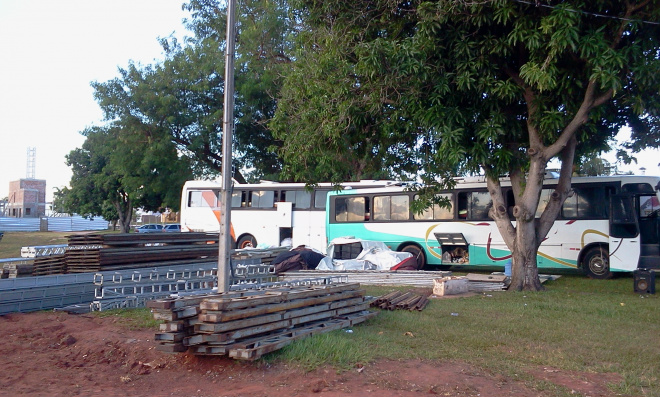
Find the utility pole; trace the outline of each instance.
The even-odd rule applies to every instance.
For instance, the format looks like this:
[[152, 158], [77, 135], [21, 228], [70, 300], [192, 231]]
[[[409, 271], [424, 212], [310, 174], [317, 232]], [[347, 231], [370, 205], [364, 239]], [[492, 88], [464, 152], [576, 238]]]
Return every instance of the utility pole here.
[[221, 201], [221, 212], [219, 242], [218, 269], [218, 292], [228, 292], [230, 285], [231, 236], [230, 232], [231, 220], [232, 168], [232, 137], [234, 129], [234, 69], [235, 47], [235, 10], [236, 0], [228, 0], [227, 11], [227, 25], [225, 61], [224, 113], [223, 120], [223, 143]]

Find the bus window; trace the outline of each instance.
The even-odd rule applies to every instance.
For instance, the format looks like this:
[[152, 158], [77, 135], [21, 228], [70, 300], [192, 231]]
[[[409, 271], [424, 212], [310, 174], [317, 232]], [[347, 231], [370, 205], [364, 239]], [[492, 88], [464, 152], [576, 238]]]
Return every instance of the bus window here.
[[251, 200], [248, 205], [254, 208], [274, 208], [274, 191], [269, 191], [263, 190], [265, 191], [251, 191]]
[[472, 220], [486, 220], [490, 219], [488, 214], [491, 206], [492, 206], [492, 201], [489, 192], [461, 192], [459, 195], [459, 218], [462, 213], [467, 212], [467, 219]]
[[368, 219], [368, 199], [365, 197], [349, 197], [347, 198], [337, 198], [335, 204], [335, 220], [338, 222], [363, 222]]
[[[426, 209], [420, 214], [413, 214], [414, 219], [419, 220], [448, 220], [453, 219], [453, 212], [454, 204], [452, 198], [452, 194], [446, 193], [448, 194], [439, 194], [435, 197], [443, 197], [449, 200], [449, 208], [435, 204], [431, 207]], [[419, 198], [419, 196], [415, 196], [415, 200]]]
[[639, 212], [640, 210], [639, 216], [642, 218], [658, 215], [656, 211], [660, 211], [660, 204], [657, 197], [654, 195], [650, 196], [639, 196]]
[[282, 201], [293, 202], [293, 208], [302, 209], [309, 209], [311, 205], [311, 193], [305, 190], [298, 190], [294, 191], [282, 191]]
[[386, 220], [390, 220], [390, 211], [391, 203], [390, 196], [378, 196], [374, 197], [373, 208], [373, 219], [376, 221]]
[[206, 190], [202, 191], [189, 191], [188, 207], [217, 207], [218, 199], [217, 193], [211, 190]]
[[562, 207], [562, 216], [565, 218], [574, 218], [587, 219], [591, 218], [602, 219], [606, 218], [607, 214], [607, 208], [604, 201], [605, 191], [603, 187], [593, 187], [591, 188], [574, 188], [573, 194], [568, 196]]
[[242, 191], [236, 191], [232, 192], [232, 197], [231, 204], [232, 208], [240, 208], [242, 205], [242, 197], [244, 196]]
[[325, 209], [326, 207], [326, 202], [329, 191], [325, 190], [318, 190], [314, 192], [314, 208], [317, 209]]
[[409, 197], [410, 196], [406, 195], [391, 196], [391, 220], [408, 220], [409, 218], [410, 208]]
[[409, 195], [397, 195], [395, 196], [380, 196], [374, 197], [373, 208], [373, 212], [374, 220], [409, 220]]
[[591, 188], [582, 188], [578, 189], [578, 218], [591, 218], [602, 219], [606, 218], [606, 206], [604, 201], [605, 193], [603, 187], [593, 187]]
[[202, 196], [201, 191], [190, 191], [189, 194], [187, 206], [190, 207], [201, 207], [202, 205]]
[[537, 208], [535, 216], [536, 218], [540, 218], [540, 217], [548, 204], [550, 202], [552, 193], [553, 193], [554, 189], [542, 189], [540, 197], [539, 204]]
[[562, 216], [565, 218], [576, 218], [577, 214], [577, 194], [573, 191], [566, 199], [562, 207]]

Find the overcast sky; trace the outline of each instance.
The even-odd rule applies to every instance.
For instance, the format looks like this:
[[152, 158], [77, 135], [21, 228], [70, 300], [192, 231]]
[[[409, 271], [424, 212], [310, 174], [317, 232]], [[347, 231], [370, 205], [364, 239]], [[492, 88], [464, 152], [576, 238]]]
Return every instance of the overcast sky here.
[[[86, 127], [101, 124], [102, 114], [93, 98], [92, 81], [104, 82], [119, 76], [118, 67], [126, 68], [130, 60], [146, 65], [162, 59], [162, 51], [157, 41], [157, 37], [166, 37], [175, 32], [180, 38], [187, 33], [181, 23], [188, 15], [181, 10], [181, 0], [0, 0], [0, 198], [7, 197], [9, 182], [27, 177], [27, 151], [30, 146], [36, 148], [35, 178], [47, 180], [47, 201], [51, 201], [54, 188], [68, 186], [72, 173], [65, 163], [65, 156], [72, 150], [81, 146], [84, 140], [80, 134]], [[640, 156], [640, 164], [628, 168], [636, 171], [643, 166], [648, 174], [659, 174], [660, 151], [655, 150]], [[614, 161], [613, 155], [606, 155], [607, 160]]]
[[190, 15], [181, 10], [182, 0], [0, 0], [0, 199], [7, 196], [9, 182], [27, 177], [27, 147], [36, 147], [35, 178], [47, 180], [47, 201], [52, 200], [53, 187], [68, 186], [72, 173], [65, 163], [65, 155], [82, 144], [84, 140], [80, 132], [88, 126], [101, 124], [102, 113], [93, 97], [92, 81], [104, 82], [119, 76], [118, 67], [126, 68], [130, 60], [146, 65], [162, 59], [162, 50], [156, 39], [175, 33], [180, 37], [187, 33], [181, 21]]

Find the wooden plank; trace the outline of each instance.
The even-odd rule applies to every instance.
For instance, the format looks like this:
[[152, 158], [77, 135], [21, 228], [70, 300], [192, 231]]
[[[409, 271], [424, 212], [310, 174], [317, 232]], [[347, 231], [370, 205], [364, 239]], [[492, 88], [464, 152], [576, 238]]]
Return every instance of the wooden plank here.
[[283, 313], [276, 313], [232, 321], [220, 323], [217, 319], [217, 314], [211, 314], [203, 313], [198, 316], [200, 321], [208, 323], [218, 323], [215, 328], [215, 332], [222, 332], [230, 330], [244, 328], [252, 326], [276, 321], [284, 319]]
[[156, 350], [159, 351], [163, 352], [172, 353], [185, 352], [188, 348], [181, 343], [168, 343], [166, 344], [160, 344], [156, 345]]
[[197, 315], [199, 311], [199, 308], [195, 306], [187, 307], [182, 309], [170, 310], [152, 309], [152, 314], [155, 320], [173, 321], [189, 317], [193, 317]]
[[255, 307], [242, 310], [230, 311], [205, 311], [206, 314], [215, 314], [215, 318], [216, 322], [222, 322], [254, 317], [261, 315], [303, 307], [316, 305], [334, 301], [342, 300], [359, 296], [364, 295], [365, 290], [358, 290], [356, 291], [349, 291], [322, 296], [303, 299], [299, 299], [277, 304], [273, 304]]
[[287, 300], [287, 292], [282, 291], [274, 292], [267, 291], [260, 295], [246, 296], [230, 298], [214, 298], [206, 299], [200, 303], [201, 310], [218, 311], [234, 310], [244, 308], [254, 307], [260, 305], [275, 303], [280, 303]]
[[183, 331], [186, 327], [187, 326], [185, 321], [183, 320], [178, 320], [180, 321], [175, 321], [163, 323], [159, 324], [159, 330], [163, 332], [176, 332]]
[[217, 333], [215, 334], [200, 334], [194, 335], [184, 338], [183, 343], [188, 346], [198, 345], [208, 343], [220, 343], [225, 344], [236, 341], [228, 334], [223, 334]]
[[265, 291], [260, 295], [238, 298], [214, 298], [208, 299], [200, 304], [202, 310], [224, 311], [254, 307], [259, 305], [283, 302], [335, 293], [344, 291], [355, 290], [361, 286], [356, 283], [351, 284], [326, 285], [318, 286], [310, 286], [303, 289], [293, 289], [286, 291]]
[[[249, 328], [247, 328], [231, 331], [217, 335], [223, 335], [227, 340], [232, 339], [237, 339], [250, 336], [290, 327], [290, 320], [283, 320], [265, 324], [263, 324]], [[202, 323], [195, 325], [195, 332], [200, 333], [216, 333], [215, 328], [217, 324], [211, 324]]]
[[186, 336], [186, 332], [168, 332], [164, 333], [157, 333], [156, 332], [154, 341], [176, 342], [174, 343], [183, 341], [184, 337]]

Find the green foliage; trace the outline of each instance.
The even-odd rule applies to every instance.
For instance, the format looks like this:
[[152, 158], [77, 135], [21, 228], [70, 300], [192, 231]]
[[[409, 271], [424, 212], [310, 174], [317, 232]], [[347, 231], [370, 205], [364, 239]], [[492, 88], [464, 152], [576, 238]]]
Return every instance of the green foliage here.
[[138, 123], [128, 124], [124, 127], [91, 127], [82, 133], [87, 137], [81, 148], [73, 150], [67, 157], [67, 165], [72, 168], [73, 175], [70, 183], [71, 187], [58, 191], [56, 195], [56, 208], [61, 211], [76, 213], [86, 216], [115, 216], [108, 220], [118, 219], [124, 232], [128, 232], [133, 208], [157, 211], [167, 207], [177, 210], [180, 204], [180, 192], [184, 182], [191, 178], [189, 163], [184, 159], [179, 158], [174, 146], [158, 131]]
[[[108, 121], [118, 122], [123, 126], [137, 124], [160, 130], [169, 135], [169, 139], [181, 155], [188, 157], [196, 177], [216, 176], [221, 170], [222, 158], [222, 123], [223, 119], [226, 34], [226, 7], [216, 0], [191, 0], [183, 6], [192, 16], [185, 26], [195, 34], [181, 42], [172, 37], [159, 40], [165, 52], [165, 60], [161, 63], [145, 66], [130, 63], [127, 69], [120, 69], [120, 77], [103, 83], [94, 82], [95, 95]], [[281, 168], [281, 161], [277, 155], [269, 151], [270, 146], [278, 146], [267, 127], [267, 121], [273, 116], [284, 70], [290, 62], [289, 36], [295, 23], [284, 0], [265, 3], [254, 1], [243, 2], [239, 8], [237, 48], [235, 67], [235, 98], [234, 167], [252, 169], [253, 178], [267, 176], [275, 180]], [[236, 178], [243, 182], [243, 176], [237, 172]]]
[[[298, 58], [287, 78], [272, 126], [276, 137], [284, 141], [281, 151], [291, 176], [317, 181], [339, 175], [345, 178], [367, 169], [386, 169], [396, 174], [441, 174], [445, 170], [478, 171], [484, 167], [495, 175], [508, 174], [529, 162], [525, 148], [529, 147], [528, 119], [538, 131], [545, 146], [555, 142], [581, 106], [589, 80], [597, 82], [596, 97], [613, 92], [616, 100], [608, 101], [588, 118], [578, 134], [578, 154], [607, 149], [607, 139], [628, 123], [638, 132], [633, 135], [636, 149], [653, 144], [659, 132], [657, 92], [659, 88], [658, 45], [660, 4], [653, 0], [633, 9], [620, 2], [541, 4], [509, 1], [475, 2], [451, 1], [416, 1], [395, 4], [387, 0], [347, 2], [342, 0], [320, 2], [301, 0], [292, 3], [303, 11], [310, 30], [297, 37]], [[627, 20], [644, 19], [656, 24]]]

